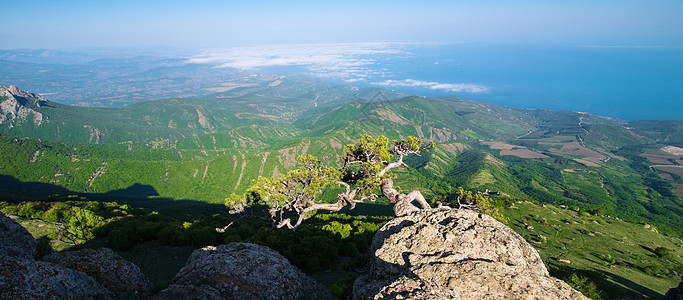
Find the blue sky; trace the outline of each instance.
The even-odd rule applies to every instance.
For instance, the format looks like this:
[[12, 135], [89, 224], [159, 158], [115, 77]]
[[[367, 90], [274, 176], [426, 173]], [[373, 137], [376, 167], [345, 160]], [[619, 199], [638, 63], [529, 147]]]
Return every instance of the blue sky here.
[[190, 48], [203, 48], [266, 44], [395, 41], [474, 42], [488, 43], [507, 42], [566, 44], [628, 45], [652, 45], [683, 46], [683, 0], [625, 1], [581, 1], [335, 1], [97, 1], [39, 1], [23, 0], [3, 4], [3, 23], [0, 27], [0, 49], [35, 48], [123, 47], [166, 46]]

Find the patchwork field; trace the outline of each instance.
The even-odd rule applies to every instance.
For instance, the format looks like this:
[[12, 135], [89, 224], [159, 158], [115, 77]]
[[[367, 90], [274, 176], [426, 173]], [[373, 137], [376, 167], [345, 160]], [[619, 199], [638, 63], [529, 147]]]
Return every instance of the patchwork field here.
[[651, 167], [673, 174], [674, 174], [680, 177], [683, 177], [683, 166], [677, 165], [656, 165]]
[[490, 142], [481, 142], [482, 144], [487, 145], [494, 150], [501, 150], [500, 155], [507, 155], [516, 156], [522, 158], [549, 158], [549, 156], [545, 155], [521, 146], [511, 145], [503, 142], [495, 141]]

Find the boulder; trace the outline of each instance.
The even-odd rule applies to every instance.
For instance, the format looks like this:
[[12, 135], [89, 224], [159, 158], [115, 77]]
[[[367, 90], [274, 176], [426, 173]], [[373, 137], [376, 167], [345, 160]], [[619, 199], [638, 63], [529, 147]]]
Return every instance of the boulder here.
[[33, 236], [26, 229], [4, 214], [0, 214], [0, 257], [8, 256], [26, 259], [34, 259], [37, 252], [37, 242]]
[[353, 299], [399, 298], [410, 299], [588, 299], [561, 280], [550, 277], [538, 253], [523, 238], [508, 227], [487, 215], [468, 210], [436, 210], [419, 211], [390, 221], [377, 232], [372, 242], [371, 251], [374, 255], [369, 273], [354, 283]]
[[[201, 287], [207, 285], [218, 291], [223, 298], [230, 299], [327, 299], [333, 298], [329, 292], [297, 268], [291, 265], [289, 261], [274, 250], [264, 246], [247, 243], [231, 243], [215, 247], [211, 246], [195, 250], [190, 257], [187, 264], [177, 273], [173, 281], [174, 285], [195, 286]], [[171, 293], [168, 289], [160, 292], [157, 296]], [[210, 290], [206, 289], [202, 292], [208, 294]], [[186, 291], [194, 288], [185, 286]], [[180, 287], [172, 286], [176, 290], [180, 290]]]
[[143, 298], [148, 297], [152, 287], [151, 282], [140, 270], [136, 265], [122, 258], [112, 250], [107, 248], [101, 248], [96, 250], [90, 249], [58, 253], [43, 257], [42, 260], [63, 266], [67, 268], [79, 271], [89, 275], [113, 293], [118, 297], [126, 297], [135, 296], [139, 298]]
[[111, 299], [114, 295], [89, 276], [83, 273], [50, 263], [14, 257], [0, 257], [0, 299]]
[[681, 283], [676, 287], [669, 289], [662, 299], [660, 300], [683, 300], [683, 275], [681, 278]]
[[174, 284], [155, 295], [152, 299], [155, 300], [219, 300], [226, 299], [221, 295], [220, 291], [213, 287], [205, 284], [197, 286], [193, 285], [180, 285]]

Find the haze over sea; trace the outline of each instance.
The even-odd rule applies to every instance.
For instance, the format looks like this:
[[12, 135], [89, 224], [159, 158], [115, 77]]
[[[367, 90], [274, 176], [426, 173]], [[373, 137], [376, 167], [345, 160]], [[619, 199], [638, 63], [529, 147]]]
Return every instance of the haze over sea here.
[[377, 86], [427, 96], [456, 95], [463, 98], [512, 107], [580, 111], [627, 120], [656, 119], [683, 120], [683, 47], [575, 45], [571, 46], [511, 45], [440, 43], [364, 43], [360, 44], [333, 44], [281, 45], [211, 50], [197, 57], [195, 61], [220, 63], [226, 66], [245, 68], [272, 74], [287, 75], [303, 74], [321, 77], [336, 82], [361, 86]]
[[251, 1], [133, 1], [51, 1], [16, 1], [6, 7], [0, 34], [0, 49], [62, 49], [146, 47], [177, 47], [188, 50], [207, 49], [190, 60], [290, 75], [302, 73], [360, 86], [379, 86], [428, 96], [449, 94], [508, 106], [581, 111], [625, 119], [683, 119], [683, 0], [527, 1], [448, 1], [436, 0], [414, 1], [277, 1], [273, 0]]

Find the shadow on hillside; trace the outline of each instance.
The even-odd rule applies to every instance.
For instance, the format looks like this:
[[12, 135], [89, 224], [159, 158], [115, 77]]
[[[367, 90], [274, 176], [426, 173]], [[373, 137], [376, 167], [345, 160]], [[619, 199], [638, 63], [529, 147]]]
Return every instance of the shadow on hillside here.
[[[57, 194], [62, 196], [73, 195], [84, 197], [90, 200], [102, 202], [115, 202], [145, 209], [149, 212], [155, 211], [164, 215], [176, 217], [189, 214], [194, 215], [211, 215], [216, 214], [229, 215], [229, 211], [223, 204], [209, 203], [203, 201], [188, 199], [177, 199], [161, 197], [158, 192], [153, 186], [136, 183], [126, 188], [102, 193], [90, 193], [76, 192], [57, 185], [39, 182], [23, 182], [12, 176], [0, 175], [0, 201], [16, 202], [29, 201], [46, 201], [49, 196]], [[352, 211], [347, 206], [338, 212], [354, 216], [364, 215], [371, 216], [393, 216], [393, 211], [390, 205], [359, 203]]]
[[23, 182], [12, 176], [4, 175], [0, 175], [0, 201], [16, 202], [29, 201], [46, 201], [49, 196], [57, 194], [62, 196], [73, 195], [84, 197], [90, 200], [104, 202], [116, 202], [120, 204], [128, 204], [135, 207], [143, 208], [148, 211], [156, 211], [164, 215], [177, 216], [188, 214], [202, 214], [206, 215], [219, 214], [223, 214], [228, 215], [228, 210], [223, 204], [213, 204], [202, 201], [195, 200], [166, 198], [160, 197], [158, 192], [153, 186], [136, 183], [127, 188], [111, 191], [104, 193], [88, 193], [76, 192], [57, 185], [39, 182]]
[[[194, 249], [208, 245], [218, 245], [235, 241], [250, 242], [265, 245], [282, 254], [294, 265], [310, 274], [322, 274], [315, 277], [330, 286], [335, 283], [344, 284], [345, 293], [350, 293], [354, 278], [367, 269], [369, 245], [374, 235], [374, 231], [357, 234], [350, 234], [345, 237], [331, 229], [324, 229], [324, 225], [334, 221], [361, 228], [375, 228], [362, 222], [378, 224], [384, 222], [385, 218], [373, 218], [372, 215], [378, 216], [393, 215], [391, 205], [357, 204], [354, 210], [344, 209], [340, 213], [370, 216], [360, 219], [362, 224], [356, 225], [356, 220], [343, 217], [331, 217], [327, 219], [309, 219], [297, 230], [273, 229], [269, 222], [258, 219], [241, 219], [232, 226], [234, 218], [223, 204], [215, 204], [194, 200], [180, 200], [160, 197], [158, 191], [150, 185], [135, 184], [123, 189], [102, 193], [81, 193], [72, 191], [56, 185], [37, 182], [23, 182], [11, 176], [0, 175], [0, 201], [18, 202], [29, 201], [49, 201], [52, 195], [58, 194], [62, 196], [74, 195], [94, 201], [114, 202], [144, 209], [148, 212], [157, 211], [165, 218], [159, 218], [154, 215], [145, 215], [138, 218], [121, 218], [113, 220], [100, 228], [100, 236], [80, 244], [69, 246], [62, 251], [68, 251], [89, 248], [112, 248], [125, 259], [134, 263], [153, 281], [155, 292], [171, 284], [175, 275], [185, 264]], [[115, 229], [120, 235], [111, 234]], [[223, 226], [223, 232], [215, 230]]]
[[596, 271], [602, 273], [605, 279], [615, 282], [623, 286], [627, 290], [634, 294], [628, 295], [629, 298], [634, 299], [660, 299], [664, 295], [631, 280], [617, 275], [600, 270], [594, 269]]

